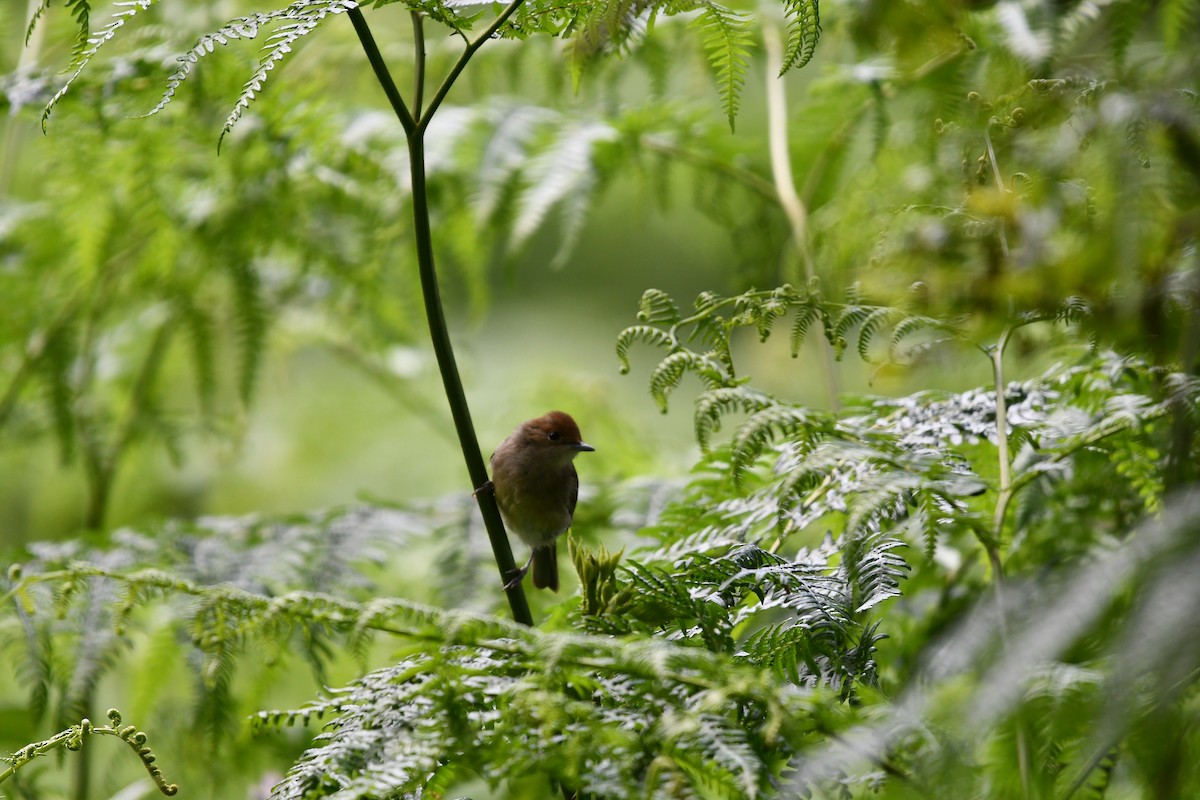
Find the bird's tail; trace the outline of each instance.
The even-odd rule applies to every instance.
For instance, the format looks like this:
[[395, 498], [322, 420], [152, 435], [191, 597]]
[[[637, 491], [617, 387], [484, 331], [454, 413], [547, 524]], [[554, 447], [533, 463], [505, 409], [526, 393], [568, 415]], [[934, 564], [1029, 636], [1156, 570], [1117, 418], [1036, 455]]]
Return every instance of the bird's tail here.
[[559, 586], [559, 582], [556, 547], [556, 542], [549, 545], [535, 548], [532, 553], [532, 581], [535, 588], [548, 588], [557, 593]]

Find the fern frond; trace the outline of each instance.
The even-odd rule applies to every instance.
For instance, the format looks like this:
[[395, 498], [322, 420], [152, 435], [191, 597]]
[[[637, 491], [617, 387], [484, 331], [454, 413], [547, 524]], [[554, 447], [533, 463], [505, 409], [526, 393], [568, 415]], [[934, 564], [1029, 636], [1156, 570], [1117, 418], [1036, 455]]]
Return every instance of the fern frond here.
[[1169, 51], [1175, 51], [1189, 29], [1194, 30], [1197, 26], [1197, 21], [1200, 17], [1200, 0], [1166, 0], [1161, 4], [1160, 19], [1160, 25], [1164, 44]]
[[921, 315], [911, 315], [899, 320], [893, 328], [889, 343], [889, 359], [893, 361], [899, 361], [901, 357], [899, 351], [900, 346], [905, 338], [920, 331], [932, 329], [946, 330], [947, 326], [945, 322]]
[[218, 45], [223, 46], [234, 40], [253, 39], [257, 37], [262, 27], [277, 19], [284, 18], [294, 18], [297, 11], [309, 6], [322, 4], [324, 0], [301, 0], [282, 9], [235, 18], [213, 32], [202, 35], [190, 50], [175, 58], [179, 65], [169, 77], [162, 97], [152, 109], [141, 116], [148, 117], [158, 113], [172, 100], [178, 87], [189, 77], [194, 66], [203, 58], [213, 53]]
[[658, 289], [651, 288], [644, 291], [639, 302], [638, 320], [643, 323], [651, 323], [673, 325], [681, 320], [679, 309], [668, 293]]
[[652, 4], [646, 0], [600, 0], [600, 2], [579, 5], [570, 9], [572, 17], [565, 30], [570, 34], [566, 44], [566, 52], [574, 88], [578, 90], [583, 68], [600, 52], [621, 51], [629, 41], [644, 32], [646, 27], [643, 14]]
[[798, 356], [813, 322], [819, 319], [824, 321], [825, 317], [820, 306], [816, 303], [803, 303], [797, 308], [790, 332], [790, 342], [791, 354], [794, 359]]
[[826, 332], [838, 358], [843, 354], [847, 343], [847, 335], [854, 327], [862, 323], [878, 309], [872, 307], [859, 305], [853, 300], [850, 305], [846, 306], [833, 321], [832, 325]]
[[640, 341], [655, 346], [670, 350], [677, 345], [673, 337], [666, 331], [649, 325], [638, 325], [625, 328], [618, 336], [616, 344], [616, 354], [621, 363], [620, 374], [628, 374], [631, 368], [629, 356], [629, 350], [632, 345]]
[[60, 456], [64, 464], [69, 462], [75, 457], [76, 437], [77, 432], [75, 412], [76, 388], [71, 376], [78, 355], [78, 332], [73, 324], [67, 324], [52, 333], [42, 346], [43, 350], [35, 365], [42, 382], [46, 404], [59, 446]]
[[736, 481], [749, 466], [761, 456], [777, 435], [783, 435], [793, 440], [810, 441], [826, 429], [828, 421], [800, 407], [773, 405], [751, 415], [735, 432], [732, 442], [732, 471]]
[[731, 130], [735, 129], [735, 122], [748, 64], [748, 55], [752, 42], [749, 30], [750, 19], [747, 15], [709, 0], [701, 0], [701, 16], [696, 21], [702, 32], [709, 64], [717, 79], [720, 94]]
[[885, 307], [880, 307], [871, 311], [861, 322], [857, 343], [857, 351], [861, 359], [865, 362], [870, 361], [869, 352], [871, 340], [880, 329], [888, 325], [903, 313], [897, 309]]
[[285, 19], [294, 21], [277, 29], [268, 39], [264, 48], [267, 52], [260, 60], [258, 68], [245, 84], [239, 97], [223, 125], [218, 141], [218, 149], [225, 136], [229, 133], [261, 91], [271, 71], [291, 52], [294, 45], [301, 39], [314, 31], [329, 16], [343, 13], [358, 6], [357, 0], [298, 0], [287, 7], [266, 15], [271, 19]]
[[562, 243], [554, 261], [561, 264], [582, 229], [598, 179], [594, 150], [598, 144], [611, 140], [618, 134], [610, 125], [594, 122], [572, 122], [555, 131], [555, 140], [550, 146], [536, 154], [526, 165], [524, 171], [525, 186], [516, 200], [516, 217], [512, 224], [512, 242], [518, 248], [539, 228], [550, 209], [558, 204], [563, 210], [566, 223], [561, 227]]
[[694, 374], [710, 389], [727, 385], [729, 381], [721, 364], [704, 355], [699, 355], [687, 350], [676, 350], [662, 360], [650, 375], [649, 391], [663, 413], [668, 411], [668, 396], [679, 384], [684, 374], [689, 371]]
[[1143, 0], [1117, 0], [1109, 10], [1108, 15], [1110, 22], [1110, 39], [1114, 60], [1119, 66], [1124, 64], [1126, 55], [1138, 27], [1144, 20], [1149, 10], [1148, 3]]
[[702, 393], [696, 399], [694, 417], [694, 423], [696, 439], [702, 450], [708, 452], [711, 434], [720, 430], [722, 416], [736, 410], [748, 413], [753, 413], [776, 404], [769, 396], [745, 386], [716, 388]]
[[[38, 6], [33, 10], [26, 28], [24, 43], [27, 48], [32, 38], [33, 33], [41, 19], [50, 6], [52, 0], [39, 0]], [[80, 41], [86, 41], [87, 35], [86, 28], [81, 34]]]
[[839, 571], [854, 589], [854, 613], [863, 613], [883, 601], [900, 595], [899, 583], [906, 576], [909, 566], [895, 551], [906, 546], [904, 542], [887, 537], [876, 536], [860, 539], [848, 536], [843, 545], [843, 561], [839, 567]]
[[232, 259], [226, 266], [232, 284], [237, 338], [239, 347], [239, 393], [243, 403], [249, 404], [253, 396], [265, 347], [268, 328], [267, 304], [263, 294], [259, 275], [252, 265]]
[[81, 37], [86, 37], [86, 42], [80, 41], [72, 60], [72, 71], [65, 82], [50, 99], [42, 112], [41, 125], [45, 132], [50, 114], [61, 99], [66, 95], [74, 81], [103, 46], [134, 16], [152, 6], [158, 0], [121, 0], [114, 3], [114, 7], [124, 9], [114, 12], [111, 22], [93, 35], [89, 35], [88, 23], [89, 7], [87, 0], [71, 0], [78, 18], [82, 19], [80, 33]]
[[821, 33], [819, 9], [819, 0], [784, 0], [784, 14], [788, 21], [788, 36], [782, 65], [779, 74], [781, 76], [790, 70], [804, 67], [812, 58]]
[[213, 409], [217, 386], [215, 348], [216, 326], [209, 313], [188, 299], [180, 299], [176, 304], [192, 353], [192, 364], [195, 377], [196, 393], [203, 411], [210, 414]]

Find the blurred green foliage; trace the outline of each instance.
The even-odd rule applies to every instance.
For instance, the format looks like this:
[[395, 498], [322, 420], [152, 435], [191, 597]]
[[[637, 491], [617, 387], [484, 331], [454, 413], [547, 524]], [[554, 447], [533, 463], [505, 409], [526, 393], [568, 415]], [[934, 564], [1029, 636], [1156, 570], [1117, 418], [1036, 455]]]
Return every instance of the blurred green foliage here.
[[[337, 3], [298, 2], [253, 22], [226, 22], [253, 4], [144, 4], [75, 78], [38, 139], [43, 107], [64, 83], [54, 69], [89, 57], [76, 32], [109, 24], [88, 2], [0, 4], [6, 118], [0, 177], [0, 542], [24, 566], [1, 581], [0, 642], [16, 669], [0, 671], [0, 749], [17, 750], [117, 705], [150, 734], [168, 780], [207, 796], [262, 795], [287, 773], [275, 796], [544, 796], [552, 781], [581, 797], [1189, 797], [1196, 788], [1196, 507], [1200, 138], [1195, 0], [831, 2], [806, 3], [726, 7], [711, 3], [529, 3], [468, 70], [429, 130], [428, 172], [437, 253], [484, 442], [499, 441], [515, 421], [553, 406], [569, 407], [599, 447], [575, 527], [630, 553], [618, 563], [579, 544], [583, 597], [532, 599], [545, 624], [525, 630], [499, 619], [497, 581], [462, 479], [428, 355], [412, 249], [406, 154]], [[402, 87], [414, 83], [408, 8], [427, 14], [430, 73], [451, 65], [474, 7], [378, 2], [368, 16]], [[136, 759], [87, 775], [85, 757], [31, 760], [6, 786], [19, 797], [113, 796], [146, 780]], [[638, 323], [616, 339], [625, 370], [645, 375], [661, 409], [694, 398], [696, 414], [661, 417], [633, 380], [615, 382], [611, 342], [643, 296]], [[311, 733], [252, 735], [246, 717], [263, 724], [334, 721], [318, 748], [301, 755]], [[363, 492], [405, 502], [323, 512]], [[211, 512], [300, 511], [297, 516], [190, 517]], [[778, 58], [756, 48], [782, 30]], [[25, 19], [44, 13], [23, 50]], [[783, 100], [762, 86], [785, 79]]]

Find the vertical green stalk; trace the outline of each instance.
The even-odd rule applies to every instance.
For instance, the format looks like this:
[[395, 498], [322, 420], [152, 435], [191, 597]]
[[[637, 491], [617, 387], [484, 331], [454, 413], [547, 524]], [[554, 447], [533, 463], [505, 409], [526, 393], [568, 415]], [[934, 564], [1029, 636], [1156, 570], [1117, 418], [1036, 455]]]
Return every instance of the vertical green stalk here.
[[[483, 33], [471, 40], [431, 99], [427, 108], [421, 108], [425, 64], [424, 35], [420, 14], [413, 14], [416, 55], [416, 82], [414, 112], [410, 112], [384, 62], [360, 8], [350, 9], [349, 16], [377, 78], [406, 133], [411, 177], [414, 230], [418, 268], [431, 340], [459, 442], [473, 490], [488, 483], [488, 472], [482, 456], [454, 355], [438, 284], [433, 248], [426, 179], [424, 134], [433, 115], [472, 56], [518, 8], [524, 0], [513, 0]], [[502, 580], [516, 568], [511, 549], [494, 497], [490, 492], [477, 492], [475, 496], [486, 527], [496, 563]], [[515, 621], [532, 626], [532, 617], [522, 586], [518, 584], [506, 592]]]
[[998, 587], [1004, 581], [1004, 571], [999, 550], [1008, 508], [1014, 493], [1008, 439], [1007, 408], [1003, 367], [1003, 359], [1008, 340], [1012, 332], [1012, 327], [1005, 329], [989, 354], [992, 363], [995, 398], [996, 427], [998, 452], [999, 494], [994, 514], [991, 541], [985, 544], [995, 583]]
[[[1003, 362], [1004, 353], [1015, 326], [1008, 326], [1002, 333], [989, 353], [993, 368], [999, 477], [999, 494], [994, 514], [991, 537], [984, 544], [991, 565], [1001, 637], [1006, 650], [1009, 645], [1004, 593], [1005, 576], [1000, 549], [1007, 512], [1015, 491], [1012, 476], [1008, 437], [1007, 408]], [[1024, 717], [1019, 706], [1014, 718], [1019, 775], [1023, 797], [1027, 800], [1031, 795], [1030, 760], [1029, 746]]]

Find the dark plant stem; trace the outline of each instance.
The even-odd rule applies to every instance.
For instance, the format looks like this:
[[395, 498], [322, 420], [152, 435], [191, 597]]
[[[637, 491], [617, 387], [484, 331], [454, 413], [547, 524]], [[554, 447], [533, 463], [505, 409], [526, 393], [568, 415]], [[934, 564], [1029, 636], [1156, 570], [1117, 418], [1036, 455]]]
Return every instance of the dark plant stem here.
[[[413, 196], [414, 228], [420, 278], [432, 343], [471, 483], [477, 489], [484, 486], [489, 479], [471, 419], [469, 408], [458, 371], [440, 297], [434, 259], [425, 180], [423, 129], [409, 136], [408, 143]], [[506, 580], [516, 567], [495, 499], [491, 492], [479, 491], [475, 495], [485, 524], [502, 580]], [[515, 621], [532, 625], [532, 616], [522, 587], [519, 582], [506, 592]]]
[[418, 119], [422, 118], [424, 97], [426, 54], [423, 20], [423, 16], [419, 11], [413, 10], [411, 16], [414, 34], [414, 55], [415, 61], [413, 99], [413, 114]]
[[[413, 16], [418, 62], [417, 118], [410, 113], [380, 53], [360, 8], [351, 9], [349, 15], [377, 78], [406, 133], [409, 153], [416, 252], [423, 297], [432, 344], [472, 488], [477, 490], [486, 485], [489, 479], [476, 435], [455, 358], [439, 290], [433, 248], [425, 169], [424, 134], [430, 119], [471, 57], [519, 6], [522, 0], [517, 0], [508, 6], [486, 31], [468, 45], [423, 112], [420, 108], [422, 78], [424, 74], [424, 41], [420, 15]], [[494, 497], [488, 491], [476, 491], [476, 497], [502, 581], [516, 568], [511, 549]], [[532, 616], [521, 585], [517, 584], [506, 592], [513, 618], [520, 623], [532, 626]]]
[[349, 9], [348, 14], [378, 81], [407, 135], [411, 135], [416, 126], [416, 122], [407, 107], [386, 65], [360, 8]]

